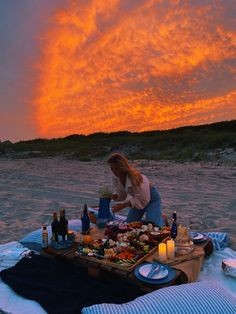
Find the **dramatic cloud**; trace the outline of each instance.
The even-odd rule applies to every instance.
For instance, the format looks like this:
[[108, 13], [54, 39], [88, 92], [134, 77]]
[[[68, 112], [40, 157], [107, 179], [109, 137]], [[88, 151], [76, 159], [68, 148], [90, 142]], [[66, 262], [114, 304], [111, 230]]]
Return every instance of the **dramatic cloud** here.
[[236, 28], [235, 24], [236, 4], [235, 0], [219, 1], [212, 0], [207, 1], [197, 0], [190, 1], [144, 0], [65, 0], [63, 10], [60, 5], [48, 21], [48, 26], [41, 33], [39, 42], [41, 53], [33, 65], [39, 75], [32, 85], [33, 89], [33, 102], [31, 107], [37, 127], [37, 135], [43, 137], [54, 137], [67, 135], [73, 133], [86, 133], [123, 130], [138, 131], [171, 128], [186, 125], [193, 125], [236, 118]]
[[43, 45], [43, 59], [39, 66], [42, 74], [36, 104], [39, 132], [41, 136], [59, 136], [71, 133], [88, 133], [100, 131], [130, 130], [135, 131], [170, 128], [183, 125], [204, 123], [235, 118], [236, 112], [235, 66], [236, 62], [236, 37], [233, 11], [235, 7], [235, 1], [155, 1], [151, 0], [141, 1], [97, 0], [93, 1], [73, 1], [66, 10], [57, 12], [55, 19], [55, 26], [45, 34]]

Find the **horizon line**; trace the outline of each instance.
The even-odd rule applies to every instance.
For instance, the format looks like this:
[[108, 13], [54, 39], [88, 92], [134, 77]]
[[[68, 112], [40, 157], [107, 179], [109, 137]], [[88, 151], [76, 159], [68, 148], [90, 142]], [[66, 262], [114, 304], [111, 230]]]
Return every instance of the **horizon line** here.
[[39, 140], [49, 140], [60, 139], [64, 139], [71, 136], [80, 136], [87, 137], [100, 134], [111, 134], [120, 133], [139, 134], [151, 132], [164, 132], [177, 130], [187, 128], [195, 127], [197, 128], [198, 127], [210, 125], [218, 124], [226, 122], [232, 122], [236, 121], [236, 119], [231, 119], [233, 120], [224, 120], [216, 122], [210, 123], [200, 124], [194, 125], [190, 125], [182, 126], [174, 128], [169, 129], [165, 129], [159, 130], [161, 129], [155, 129], [151, 130], [132, 132], [134, 131], [123, 130], [108, 132], [97, 132], [88, 134], [76, 133], [66, 135], [62, 137], [54, 137], [44, 138], [38, 137], [26, 140], [21, 140], [13, 142], [7, 139], [3, 141], [2, 142], [0, 138], [0, 143], [9, 142], [13, 144], [15, 144], [21, 142], [25, 142]]

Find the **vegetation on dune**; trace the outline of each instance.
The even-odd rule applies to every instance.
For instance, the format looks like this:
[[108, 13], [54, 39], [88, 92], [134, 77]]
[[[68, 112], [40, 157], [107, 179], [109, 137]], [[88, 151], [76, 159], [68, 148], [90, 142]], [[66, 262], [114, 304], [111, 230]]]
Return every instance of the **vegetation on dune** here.
[[173, 160], [180, 161], [185, 161], [189, 160], [196, 161], [208, 159], [210, 152], [218, 149], [223, 150], [229, 148], [236, 150], [236, 120], [222, 122], [198, 126], [190, 126], [164, 131], [147, 131], [138, 133], [125, 131], [109, 133], [97, 133], [86, 136], [76, 134], [70, 135], [64, 138], [46, 139], [37, 139], [26, 141], [20, 141], [14, 144], [7, 141], [0, 143], [0, 154], [3, 156], [11, 156], [15, 158], [38, 157], [50, 157], [62, 155], [68, 158], [78, 158], [79, 160], [86, 161], [98, 158], [102, 158], [115, 151], [121, 151], [130, 158], [135, 159]]

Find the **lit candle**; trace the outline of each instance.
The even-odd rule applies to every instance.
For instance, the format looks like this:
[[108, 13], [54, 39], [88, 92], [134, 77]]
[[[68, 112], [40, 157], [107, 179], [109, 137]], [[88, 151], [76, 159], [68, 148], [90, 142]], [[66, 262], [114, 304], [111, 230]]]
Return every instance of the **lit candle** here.
[[160, 243], [159, 246], [159, 261], [162, 262], [166, 261], [167, 257], [166, 252], [166, 244], [164, 243]]
[[169, 240], [167, 242], [167, 255], [169, 259], [174, 259], [175, 257], [175, 243], [173, 239]]

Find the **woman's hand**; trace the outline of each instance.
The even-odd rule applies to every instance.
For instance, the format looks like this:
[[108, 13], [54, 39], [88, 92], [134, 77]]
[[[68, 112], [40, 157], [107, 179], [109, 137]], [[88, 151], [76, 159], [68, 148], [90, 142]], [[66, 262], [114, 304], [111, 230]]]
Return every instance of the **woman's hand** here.
[[118, 194], [113, 194], [112, 196], [112, 200], [115, 200], [115, 202], [118, 198]]
[[114, 205], [112, 208], [112, 212], [114, 213], [119, 211], [127, 207], [130, 207], [131, 205], [130, 201], [127, 201], [127, 202]]
[[119, 211], [123, 209], [124, 207], [125, 206], [121, 203], [122, 204], [117, 204], [112, 207], [112, 212], [114, 213]]

